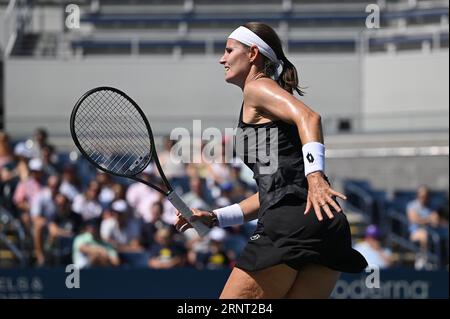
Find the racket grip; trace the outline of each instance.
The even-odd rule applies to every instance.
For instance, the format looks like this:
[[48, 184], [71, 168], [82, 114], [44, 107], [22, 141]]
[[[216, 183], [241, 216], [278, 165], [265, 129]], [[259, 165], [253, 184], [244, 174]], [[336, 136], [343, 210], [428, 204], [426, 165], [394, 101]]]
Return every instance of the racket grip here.
[[[174, 190], [167, 195], [168, 200], [169, 200], [172, 204], [181, 214], [186, 220], [189, 220], [192, 215], [193, 215], [191, 210], [178, 195]], [[210, 228], [200, 221], [199, 220], [194, 222], [190, 222], [190, 223], [194, 228], [200, 236], [205, 236], [210, 230]]]

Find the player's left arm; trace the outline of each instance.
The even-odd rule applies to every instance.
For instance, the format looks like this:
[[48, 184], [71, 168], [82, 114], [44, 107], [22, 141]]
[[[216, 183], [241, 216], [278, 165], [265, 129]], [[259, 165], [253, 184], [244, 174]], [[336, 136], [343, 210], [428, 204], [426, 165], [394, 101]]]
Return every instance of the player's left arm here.
[[[262, 79], [262, 80], [250, 82], [244, 87], [244, 100], [247, 105], [253, 106], [256, 111], [267, 118], [278, 119], [296, 125], [301, 140], [303, 145], [314, 142], [324, 144], [321, 121], [321, 116], [301, 101], [285, 90], [280, 87], [277, 83], [269, 79]], [[313, 207], [318, 219], [323, 220], [321, 209], [327, 214], [329, 218], [334, 218], [329, 206], [330, 204], [337, 212], [341, 212], [341, 208], [336, 202], [334, 196], [346, 199], [345, 195], [333, 190], [325, 179], [324, 172], [320, 171], [315, 171], [307, 175], [308, 185], [308, 199], [305, 214]]]

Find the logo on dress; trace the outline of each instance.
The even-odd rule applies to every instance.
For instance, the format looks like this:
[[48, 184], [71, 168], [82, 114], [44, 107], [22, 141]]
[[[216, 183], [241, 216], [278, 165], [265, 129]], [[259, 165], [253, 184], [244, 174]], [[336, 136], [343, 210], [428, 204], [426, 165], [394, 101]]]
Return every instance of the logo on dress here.
[[250, 240], [254, 241], [252, 240], [256, 240], [260, 238], [260, 235], [258, 234], [252, 236], [251, 235]]
[[312, 154], [310, 153], [308, 153], [306, 157], [309, 163], [313, 163], [314, 162], [314, 158]]

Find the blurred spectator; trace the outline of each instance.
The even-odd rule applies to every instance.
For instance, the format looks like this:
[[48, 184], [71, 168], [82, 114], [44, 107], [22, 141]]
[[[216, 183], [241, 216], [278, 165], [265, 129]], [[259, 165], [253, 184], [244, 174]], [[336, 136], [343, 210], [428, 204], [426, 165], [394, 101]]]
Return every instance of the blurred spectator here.
[[16, 188], [20, 180], [16, 172], [14, 163], [10, 163], [3, 166], [0, 171], [0, 205], [8, 210], [14, 217], [18, 217], [16, 205], [15, 204], [13, 198]]
[[118, 266], [119, 264], [119, 259], [116, 250], [108, 244], [102, 241], [99, 230], [99, 219], [96, 218], [85, 221], [83, 228], [83, 232], [75, 237], [73, 245], [73, 254], [72, 252], [73, 263], [79, 268]]
[[126, 191], [127, 189], [125, 185], [119, 183], [115, 183], [112, 185], [112, 189], [114, 193], [114, 201], [119, 200], [126, 200]]
[[60, 192], [66, 196], [70, 201], [74, 200], [76, 196], [80, 194], [79, 185], [79, 184], [76, 171], [74, 166], [67, 166], [63, 169], [62, 178], [62, 179], [60, 187]]
[[99, 202], [98, 198], [100, 191], [100, 185], [95, 181], [91, 181], [88, 185], [88, 187], [84, 194], [80, 194], [76, 196], [73, 202], [72, 206], [72, 210], [82, 216], [84, 221], [91, 219], [100, 217], [103, 210], [101, 205]]
[[34, 249], [37, 265], [41, 266], [45, 263], [45, 259], [43, 246], [44, 240], [44, 232], [49, 220], [55, 216], [57, 207], [55, 200], [60, 184], [60, 180], [57, 175], [53, 175], [48, 178], [47, 187], [44, 188], [35, 196], [31, 205], [30, 213], [32, 218], [33, 240]]
[[195, 255], [195, 261], [190, 261], [195, 264], [196, 268], [203, 269], [203, 268], [210, 269], [222, 269], [230, 267], [230, 259], [228, 255], [223, 246], [223, 243], [226, 237], [226, 233], [225, 230], [215, 227], [217, 228], [212, 229], [208, 235], [209, 242], [207, 252], [197, 252]]
[[103, 208], [106, 208], [110, 206], [115, 197], [115, 194], [113, 188], [113, 183], [110, 174], [107, 174], [107, 173], [100, 170], [97, 170], [96, 180], [100, 186], [100, 192], [98, 197], [99, 201]]
[[60, 170], [58, 164], [58, 158], [56, 154], [55, 155], [54, 147], [46, 144], [46, 145], [42, 146], [41, 153], [43, 165], [43, 173], [45, 177], [58, 174]]
[[48, 146], [48, 134], [45, 128], [38, 128], [37, 130], [36, 128], [33, 138], [33, 140], [29, 140], [25, 143], [29, 145], [30, 145], [31, 155], [31, 157], [36, 158], [42, 159], [43, 157], [42, 150], [47, 144]]
[[102, 240], [113, 246], [119, 253], [124, 252], [130, 252], [141, 251], [142, 249], [139, 242], [140, 232], [140, 223], [132, 215], [126, 201], [122, 200], [117, 200], [112, 203], [110, 211], [112, 215], [102, 220], [100, 231]]
[[248, 239], [254, 232], [257, 224], [257, 220], [251, 221], [253, 222], [248, 222], [242, 225], [237, 225], [230, 227], [226, 228], [227, 235], [224, 241], [224, 247], [227, 252], [228, 257], [232, 260], [234, 260], [239, 256], [246, 245], [247, 245]]
[[29, 176], [25, 180], [21, 180], [17, 186], [14, 195], [13, 199], [16, 206], [19, 210], [21, 215], [21, 220], [26, 230], [29, 231], [31, 230], [30, 208], [35, 196], [39, 193], [43, 186], [41, 178], [42, 178], [42, 162], [39, 158], [35, 158], [30, 160], [28, 164], [29, 170]]
[[17, 175], [20, 179], [21, 181], [26, 180], [29, 176], [29, 161], [31, 158], [31, 151], [30, 149], [26, 147], [25, 143], [21, 142], [17, 144], [16, 145], [14, 149], [15, 163], [16, 163], [15, 170]]
[[380, 239], [380, 235], [379, 228], [375, 225], [370, 225], [366, 228], [365, 235], [365, 239], [361, 242], [355, 245], [354, 249], [358, 251], [365, 257], [367, 261], [369, 266], [377, 266], [382, 269], [383, 268], [388, 268], [393, 264], [392, 253], [389, 249], [383, 248]]
[[50, 249], [53, 253], [53, 255], [61, 256], [71, 251], [74, 237], [80, 232], [82, 224], [82, 216], [72, 211], [70, 201], [65, 195], [58, 193], [55, 197], [55, 203], [56, 207], [55, 214], [49, 218], [48, 230], [49, 232], [48, 244]]
[[234, 199], [233, 196], [233, 185], [231, 182], [227, 182], [220, 185], [220, 195], [217, 199], [216, 197], [215, 203], [217, 207], [222, 207], [227, 206], [235, 202], [231, 201]]
[[[149, 223], [153, 221], [153, 217], [149, 208], [154, 203], [161, 200], [162, 196], [159, 192], [148, 186], [140, 182], [136, 182], [129, 186], [126, 195], [126, 199], [129, 205], [134, 208], [138, 216], [144, 220], [144, 222]], [[141, 174], [141, 178], [146, 181], [151, 181], [152, 177], [153, 165], [148, 165]]]
[[420, 243], [420, 253], [417, 255], [415, 267], [417, 269], [421, 269], [425, 267], [427, 263], [428, 237], [428, 232], [427, 227], [438, 227], [440, 224], [440, 219], [438, 213], [429, 206], [429, 189], [425, 186], [420, 186], [417, 191], [417, 197], [407, 205], [407, 214], [410, 225], [409, 228], [411, 241]]
[[172, 147], [176, 144], [176, 141], [171, 140], [169, 135], [164, 138], [163, 149], [158, 155], [164, 173], [168, 180], [172, 181], [172, 179], [180, 178], [185, 176], [185, 164], [181, 161], [177, 162], [172, 159], [170, 154], [171, 154]]
[[203, 188], [202, 181], [201, 179], [197, 177], [198, 178], [191, 178], [190, 181], [190, 192], [187, 193], [182, 196], [182, 198], [185, 202], [187, 206], [191, 208], [195, 208], [205, 210], [210, 210], [211, 208], [206, 202], [204, 199], [205, 198]]
[[159, 202], [152, 203], [150, 208], [153, 219], [152, 223], [147, 223], [143, 222], [142, 227], [141, 239], [141, 243], [145, 248], [150, 248], [156, 233], [158, 229], [166, 228], [170, 228], [173, 223], [168, 223], [163, 220], [163, 213], [164, 207], [162, 203], [158, 201]]
[[177, 210], [176, 209], [170, 201], [165, 197], [162, 202], [163, 204], [163, 211], [162, 220], [166, 223], [172, 225], [175, 223], [177, 216], [176, 218], [176, 214]]
[[162, 228], [157, 230], [154, 238], [154, 242], [150, 250], [150, 257], [148, 263], [148, 267], [156, 269], [168, 269], [183, 266], [185, 262], [185, 248], [177, 244], [173, 240], [173, 234], [170, 228]]
[[13, 153], [10, 146], [9, 136], [5, 133], [1, 131], [0, 132], [0, 169], [4, 167], [4, 166], [12, 161], [13, 161]]

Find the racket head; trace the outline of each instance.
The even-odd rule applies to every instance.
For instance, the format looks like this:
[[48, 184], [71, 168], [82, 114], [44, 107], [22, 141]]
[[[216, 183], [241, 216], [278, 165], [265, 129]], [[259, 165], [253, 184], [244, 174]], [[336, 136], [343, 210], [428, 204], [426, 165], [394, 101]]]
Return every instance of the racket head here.
[[88, 90], [76, 103], [70, 116], [70, 130], [74, 143], [85, 158], [97, 168], [108, 173], [123, 177], [134, 178], [144, 170], [150, 163], [155, 151], [153, 136], [149, 123], [145, 115], [136, 102], [123, 92], [113, 87], [103, 86]]

